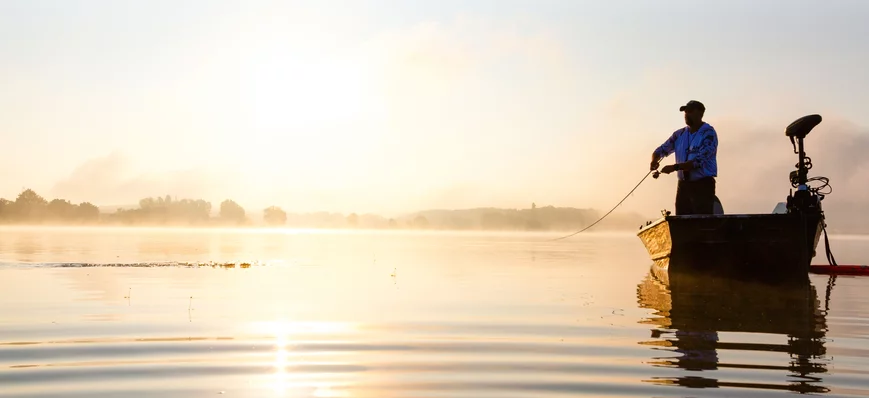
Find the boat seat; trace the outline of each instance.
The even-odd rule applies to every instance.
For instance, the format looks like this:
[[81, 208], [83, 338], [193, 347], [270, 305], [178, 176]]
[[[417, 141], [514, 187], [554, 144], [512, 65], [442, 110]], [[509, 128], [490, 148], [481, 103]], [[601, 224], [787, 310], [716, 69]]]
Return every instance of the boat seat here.
[[785, 202], [779, 202], [775, 207], [772, 212], [772, 214], [787, 214], [787, 207]]
[[822, 121], [822, 117], [816, 113], [812, 115], [808, 115], [800, 118], [791, 123], [785, 130], [785, 135], [788, 137], [801, 138], [805, 138], [813, 128], [817, 126]]

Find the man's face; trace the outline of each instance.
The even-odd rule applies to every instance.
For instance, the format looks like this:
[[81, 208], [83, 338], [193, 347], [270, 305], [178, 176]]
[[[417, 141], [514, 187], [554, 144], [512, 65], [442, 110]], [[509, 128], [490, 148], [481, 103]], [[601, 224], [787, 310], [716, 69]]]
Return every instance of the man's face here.
[[692, 108], [684, 110], [684, 118], [687, 125], [693, 125], [702, 120], [702, 112], [698, 109]]

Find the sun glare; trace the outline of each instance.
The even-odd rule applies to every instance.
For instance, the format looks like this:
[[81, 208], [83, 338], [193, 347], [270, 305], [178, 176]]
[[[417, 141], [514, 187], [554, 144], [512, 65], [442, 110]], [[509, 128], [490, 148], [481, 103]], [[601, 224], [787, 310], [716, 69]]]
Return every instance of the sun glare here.
[[375, 138], [387, 128], [388, 108], [384, 95], [382, 79], [363, 55], [313, 54], [282, 51], [277, 47], [254, 53], [244, 69], [241, 87], [241, 111], [245, 121], [243, 142], [225, 142], [226, 150], [240, 157], [237, 161], [252, 177], [252, 189], [272, 186], [275, 180], [286, 180], [286, 170], [297, 170], [292, 176], [295, 183], [307, 186], [321, 186], [337, 175], [346, 180], [346, 171], [352, 168], [366, 143], [377, 142]]
[[292, 322], [284, 320], [257, 323], [251, 326], [254, 331], [268, 335], [275, 340], [275, 349], [273, 362], [274, 372], [270, 377], [268, 384], [277, 397], [295, 396], [294, 391], [309, 391], [314, 397], [344, 397], [351, 395], [344, 389], [347, 385], [334, 375], [325, 373], [306, 373], [298, 371], [294, 367], [311, 363], [292, 353], [294, 341], [305, 340], [319, 340], [355, 329], [351, 324], [322, 322]]
[[252, 68], [248, 90], [250, 111], [255, 128], [267, 131], [296, 131], [303, 134], [326, 128], [352, 125], [375, 117], [378, 113], [377, 100], [378, 86], [374, 74], [370, 73], [363, 63], [351, 58], [338, 58], [302, 59], [287, 54], [265, 57]]

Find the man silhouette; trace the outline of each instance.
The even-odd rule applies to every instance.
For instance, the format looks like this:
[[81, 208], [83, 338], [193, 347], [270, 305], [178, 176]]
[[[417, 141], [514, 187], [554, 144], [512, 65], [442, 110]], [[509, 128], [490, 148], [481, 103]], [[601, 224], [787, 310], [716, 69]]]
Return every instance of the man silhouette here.
[[667, 174], [677, 171], [678, 181], [676, 197], [676, 215], [703, 214], [715, 214], [716, 201], [715, 188], [717, 172], [717, 149], [718, 143], [717, 134], [713, 127], [702, 120], [705, 113], [705, 107], [700, 101], [692, 100], [678, 109], [683, 113], [686, 126], [677, 130], [662, 144], [653, 152], [650, 170], [657, 170], [661, 159], [675, 153], [675, 164], [664, 166], [660, 172]]

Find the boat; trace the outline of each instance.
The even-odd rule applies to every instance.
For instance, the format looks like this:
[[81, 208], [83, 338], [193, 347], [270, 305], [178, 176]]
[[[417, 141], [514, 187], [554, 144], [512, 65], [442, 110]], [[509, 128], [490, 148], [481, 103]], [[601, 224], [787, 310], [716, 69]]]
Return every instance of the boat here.
[[[813, 114], [798, 118], [785, 129], [785, 135], [789, 138], [798, 157], [797, 168], [790, 173], [791, 190], [784, 202], [777, 204], [770, 214], [729, 214], [673, 215], [664, 209], [661, 218], [642, 225], [637, 233], [653, 262], [653, 267], [669, 272], [702, 272], [775, 282], [808, 279], [811, 261], [815, 256], [821, 234], [826, 232], [826, 223], [821, 205], [829, 179], [825, 177], [807, 177], [812, 164], [805, 151], [805, 138], [822, 120], [821, 115]], [[820, 181], [821, 186], [811, 186], [810, 183]]]

